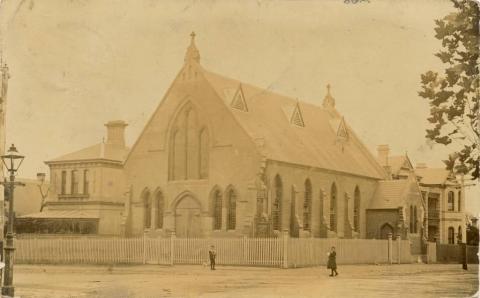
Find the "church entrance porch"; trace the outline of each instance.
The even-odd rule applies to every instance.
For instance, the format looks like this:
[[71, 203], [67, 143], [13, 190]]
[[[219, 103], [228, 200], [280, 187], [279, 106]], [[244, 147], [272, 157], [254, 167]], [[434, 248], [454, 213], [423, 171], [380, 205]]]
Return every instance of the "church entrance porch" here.
[[175, 232], [177, 237], [184, 238], [188, 237], [191, 238], [201, 237], [201, 210], [200, 205], [191, 195], [187, 195], [180, 199], [175, 208], [174, 214], [175, 220]]

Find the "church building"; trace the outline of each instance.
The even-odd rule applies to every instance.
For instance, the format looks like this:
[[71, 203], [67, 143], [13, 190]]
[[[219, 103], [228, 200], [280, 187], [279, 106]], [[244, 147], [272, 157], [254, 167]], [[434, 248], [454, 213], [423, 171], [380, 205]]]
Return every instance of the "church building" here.
[[[335, 102], [329, 85], [321, 106], [300, 101], [211, 72], [201, 65], [200, 53], [195, 44], [195, 36], [193, 32], [183, 66], [132, 148], [124, 164], [125, 179], [129, 192], [126, 202], [127, 225], [126, 234], [131, 235], [149, 234], [166, 236], [173, 232], [179, 237], [213, 237], [274, 236], [286, 229], [293, 237], [320, 237], [367, 238], [367, 231], [375, 231], [374, 237], [382, 237], [381, 229], [389, 222], [377, 222], [367, 229], [367, 210], [384, 209], [383, 205], [376, 206], [371, 202], [381, 200], [399, 186], [381, 180], [390, 180], [384, 168], [362, 143], [335, 107]], [[396, 217], [401, 217], [401, 234], [397, 227], [397, 221], [389, 232], [407, 236], [403, 222], [408, 222], [413, 215], [398, 209], [408, 205], [398, 203], [395, 207]], [[417, 187], [418, 194], [407, 198], [420, 210], [415, 214], [421, 223], [422, 198]], [[399, 195], [396, 202], [405, 198]]]

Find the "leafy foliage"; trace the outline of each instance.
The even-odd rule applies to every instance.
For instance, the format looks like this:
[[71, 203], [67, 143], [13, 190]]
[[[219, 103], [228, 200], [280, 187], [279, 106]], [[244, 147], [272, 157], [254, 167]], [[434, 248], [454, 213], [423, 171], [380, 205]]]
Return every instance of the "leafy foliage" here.
[[478, 65], [479, 51], [479, 5], [474, 1], [451, 0], [456, 11], [435, 22], [435, 37], [441, 41], [442, 49], [435, 54], [445, 66], [443, 74], [432, 71], [428, 71], [421, 75], [421, 90], [418, 94], [423, 98], [429, 101], [430, 109], [430, 115], [427, 119], [431, 125], [426, 131], [426, 138], [436, 143], [450, 146], [453, 152], [445, 162], [447, 168], [457, 174], [469, 174], [472, 179], [479, 179], [479, 69]]

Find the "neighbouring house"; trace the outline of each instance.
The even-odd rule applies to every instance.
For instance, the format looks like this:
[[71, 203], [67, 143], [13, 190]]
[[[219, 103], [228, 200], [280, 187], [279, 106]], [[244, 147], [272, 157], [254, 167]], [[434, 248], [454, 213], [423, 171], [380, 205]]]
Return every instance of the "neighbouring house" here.
[[424, 199], [428, 207], [426, 210], [426, 216], [427, 222], [426, 226], [429, 241], [436, 241], [443, 244], [453, 244], [459, 242], [465, 242], [466, 238], [465, 205], [465, 194], [462, 182], [451, 172], [443, 168], [430, 168], [422, 163], [418, 163], [415, 169], [415, 171], [420, 178], [420, 185]]
[[[377, 149], [377, 159], [387, 173], [387, 179], [379, 182], [374, 198], [367, 212], [367, 229], [369, 229], [368, 238], [385, 238], [385, 233], [391, 233], [395, 235], [410, 239], [412, 244], [412, 253], [417, 254], [422, 254], [422, 240], [426, 240], [426, 232], [424, 228], [424, 218], [426, 205], [422, 197], [421, 189], [418, 181], [418, 177], [407, 154], [398, 156], [390, 156], [390, 149], [388, 145], [379, 145]], [[381, 222], [385, 222], [380, 231], [375, 229]]]
[[122, 121], [111, 121], [106, 124], [107, 130], [107, 142], [102, 142], [75, 152], [64, 155], [46, 162], [49, 167], [51, 184], [48, 198], [42, 211], [20, 216], [19, 218], [27, 230], [21, 230], [25, 233], [60, 233], [117, 235], [121, 234], [122, 213], [124, 209], [124, 197], [123, 162], [129, 150], [125, 145], [124, 131], [127, 124]]

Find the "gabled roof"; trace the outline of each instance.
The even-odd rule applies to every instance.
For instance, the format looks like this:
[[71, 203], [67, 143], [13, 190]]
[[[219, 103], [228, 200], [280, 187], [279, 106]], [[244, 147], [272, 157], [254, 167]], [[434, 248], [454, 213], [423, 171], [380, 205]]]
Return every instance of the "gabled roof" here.
[[[342, 144], [343, 149], [336, 144], [339, 125], [341, 119], [337, 113], [333, 113], [328, 109], [301, 101], [301, 114], [304, 127], [300, 129], [295, 125], [291, 125], [291, 118], [288, 118], [288, 111], [294, 111], [297, 106], [297, 100], [262, 89], [245, 83], [241, 83], [243, 94], [248, 109], [248, 113], [230, 108], [232, 97], [227, 95], [238, 88], [240, 82], [208, 71], [202, 68], [201, 72], [203, 76], [230, 110], [238, 122], [252, 139], [264, 138], [265, 142], [265, 149], [266, 159], [314, 167], [379, 179], [385, 178], [385, 172], [372, 155], [356, 136], [349, 126], [344, 123], [345, 129], [348, 133], [349, 141]], [[333, 128], [331, 122], [338, 123]]]
[[74, 161], [97, 160], [106, 160], [122, 162], [124, 161], [130, 149], [126, 147], [119, 147], [119, 146], [101, 142], [92, 146], [87, 147], [83, 149], [55, 158], [46, 162], [47, 164], [52, 163], [56, 163]]
[[398, 180], [385, 180], [379, 181], [373, 198], [370, 203], [369, 209], [396, 209], [403, 206], [405, 201], [405, 196], [407, 192], [407, 189], [411, 181], [407, 179], [402, 179]]
[[415, 171], [417, 175], [421, 177], [420, 184], [427, 185], [443, 185], [448, 184], [452, 185], [459, 184], [455, 180], [450, 171], [443, 168], [416, 168]]
[[[389, 156], [388, 159], [388, 165], [390, 168], [391, 174], [396, 175], [400, 175], [402, 171], [406, 171], [409, 172], [413, 171], [413, 167], [407, 155], [403, 155], [399, 156]], [[407, 174], [409, 173], [404, 173]]]

